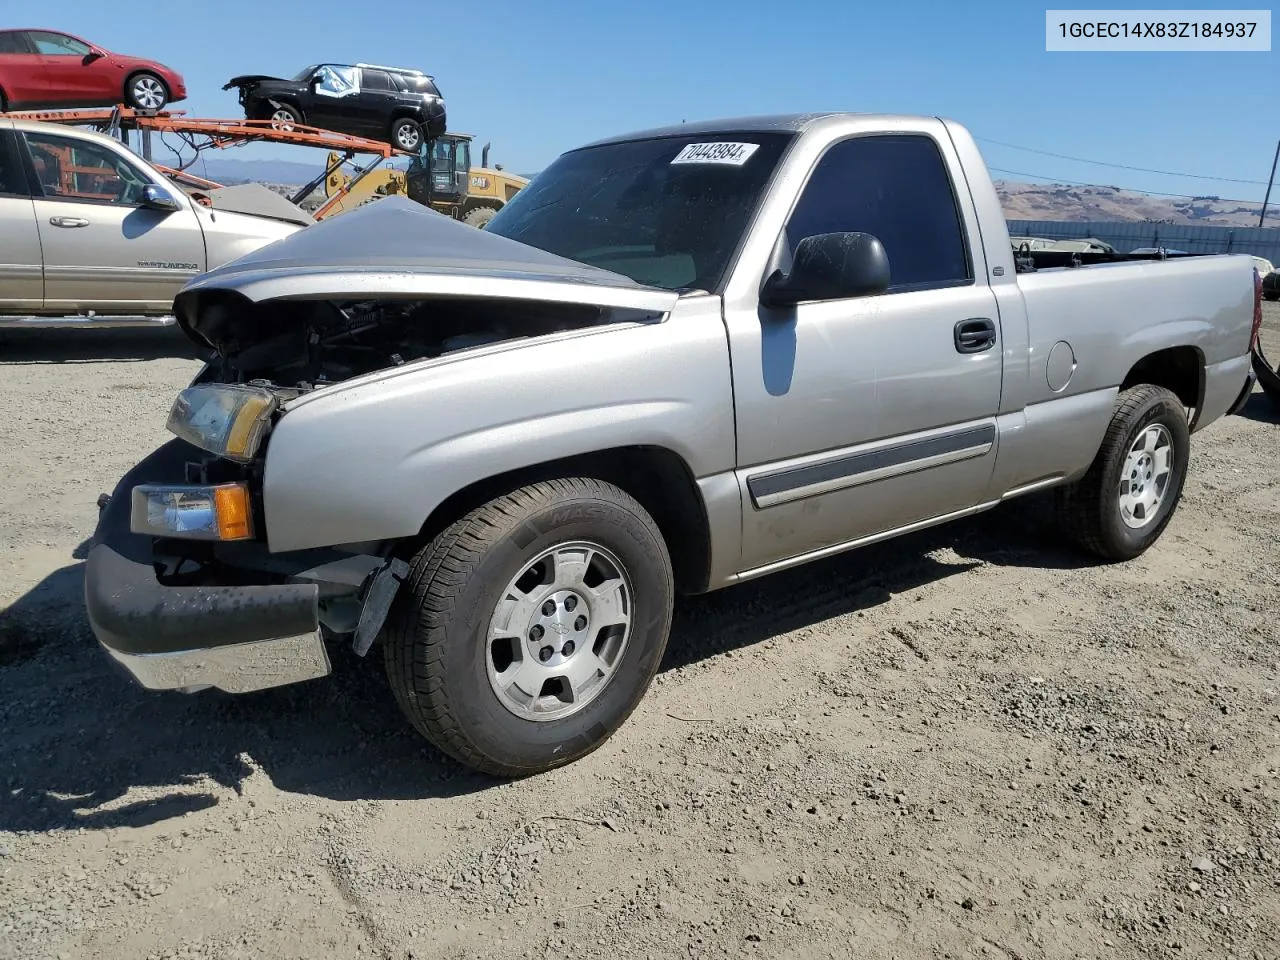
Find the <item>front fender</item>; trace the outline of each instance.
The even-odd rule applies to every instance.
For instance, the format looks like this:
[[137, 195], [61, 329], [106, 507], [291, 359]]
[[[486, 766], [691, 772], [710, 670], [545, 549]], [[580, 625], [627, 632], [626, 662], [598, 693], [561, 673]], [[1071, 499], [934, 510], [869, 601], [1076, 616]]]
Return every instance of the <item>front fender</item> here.
[[681, 456], [696, 479], [732, 469], [735, 453], [731, 383], [726, 338], [716, 298], [706, 297], [697, 305], [685, 301], [666, 322], [610, 327], [544, 338], [511, 348], [438, 358], [321, 389], [290, 407], [273, 429], [266, 454], [263, 497], [267, 536], [271, 551], [416, 536], [432, 512], [452, 494], [489, 477], [554, 460], [627, 446], [661, 446]]

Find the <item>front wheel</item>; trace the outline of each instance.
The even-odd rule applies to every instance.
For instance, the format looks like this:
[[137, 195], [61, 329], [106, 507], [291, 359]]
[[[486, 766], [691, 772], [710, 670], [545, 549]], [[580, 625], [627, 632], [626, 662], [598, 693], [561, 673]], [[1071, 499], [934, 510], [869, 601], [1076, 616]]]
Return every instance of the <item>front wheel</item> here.
[[1094, 461], [1083, 478], [1057, 490], [1058, 516], [1068, 535], [1084, 549], [1108, 560], [1129, 560], [1142, 554], [1158, 539], [1172, 517], [1180, 498], [1187, 471], [1190, 449], [1189, 430], [1184, 406], [1172, 390], [1144, 383], [1121, 392], [1116, 399], [1112, 417]]
[[158, 110], [164, 107], [168, 100], [169, 93], [165, 83], [156, 75], [149, 73], [140, 73], [132, 76], [126, 85], [125, 96], [127, 105], [135, 108], [147, 110]]
[[616, 486], [587, 477], [538, 482], [487, 502], [452, 524], [417, 553], [388, 619], [383, 646], [388, 677], [398, 703], [416, 729], [445, 753], [482, 772], [506, 778], [539, 773], [567, 764], [597, 749], [627, 719], [647, 690], [665, 650], [672, 617], [674, 583], [669, 553], [655, 522], [638, 502]]
[[266, 115], [273, 129], [285, 131], [292, 131], [298, 126], [303, 124], [303, 117], [300, 110], [287, 103], [281, 103], [273, 107], [269, 105]]

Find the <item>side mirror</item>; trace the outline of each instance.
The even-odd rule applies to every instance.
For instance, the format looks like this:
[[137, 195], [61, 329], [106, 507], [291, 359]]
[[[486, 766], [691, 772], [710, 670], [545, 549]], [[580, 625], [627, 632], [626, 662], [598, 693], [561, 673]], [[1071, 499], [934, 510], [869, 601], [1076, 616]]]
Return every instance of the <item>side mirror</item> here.
[[859, 232], [838, 232], [809, 236], [801, 240], [796, 249], [791, 270], [785, 275], [779, 270], [769, 276], [761, 288], [760, 303], [770, 307], [793, 306], [801, 302], [851, 298], [884, 292], [890, 284], [890, 265], [882, 244], [872, 235]]
[[143, 188], [142, 203], [145, 208], [169, 212], [180, 210], [178, 202], [165, 190], [154, 184], [148, 184]]
[[320, 75], [316, 74], [310, 77], [307, 82], [308, 87], [313, 90], [319, 86], [323, 82], [323, 78]]
[[102, 49], [95, 47], [90, 47], [89, 52], [84, 55], [82, 62], [86, 65], [104, 57], [105, 53]]

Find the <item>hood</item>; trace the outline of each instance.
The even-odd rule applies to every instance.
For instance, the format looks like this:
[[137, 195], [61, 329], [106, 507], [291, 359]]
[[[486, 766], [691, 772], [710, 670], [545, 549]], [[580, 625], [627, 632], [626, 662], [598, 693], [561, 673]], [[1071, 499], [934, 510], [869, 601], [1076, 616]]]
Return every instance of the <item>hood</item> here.
[[271, 82], [288, 83], [289, 81], [285, 78], [269, 75], [242, 75], [231, 78], [227, 83], [222, 86], [221, 90], [228, 90], [234, 87], [241, 86], [247, 86], [266, 81]]
[[107, 53], [107, 58], [114, 63], [125, 68], [144, 68], [154, 71], [158, 71], [177, 74], [172, 67], [155, 60], [119, 53], [113, 51]]
[[244, 183], [204, 191], [211, 201], [213, 210], [217, 212], [230, 212], [307, 226], [316, 223], [314, 217], [282, 195], [259, 183]]
[[388, 297], [492, 298], [563, 303], [669, 312], [678, 300], [676, 292], [641, 284], [625, 276], [575, 261], [462, 223], [401, 196], [390, 196], [312, 225], [195, 278], [182, 289], [174, 303], [180, 319], [209, 291], [230, 291], [254, 302], [276, 299], [343, 300]]

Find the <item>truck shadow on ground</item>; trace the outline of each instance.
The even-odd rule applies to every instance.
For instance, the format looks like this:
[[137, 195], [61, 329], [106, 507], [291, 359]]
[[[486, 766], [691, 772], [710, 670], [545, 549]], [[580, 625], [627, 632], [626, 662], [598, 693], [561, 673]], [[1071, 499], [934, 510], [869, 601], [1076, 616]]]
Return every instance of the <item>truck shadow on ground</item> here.
[[160, 328], [81, 329], [41, 329], [37, 330], [9, 329], [0, 330], [0, 368], [13, 365], [52, 365], [101, 362], [141, 362], [169, 358], [203, 360], [208, 351], [202, 351], [176, 327]]
[[[145, 692], [120, 673], [97, 648], [83, 616], [83, 566], [77, 562], [52, 574], [0, 615], [0, 784], [6, 791], [0, 809], [0, 830], [21, 831], [142, 826], [215, 806], [228, 791], [242, 792], [247, 778], [261, 772], [280, 790], [337, 800], [439, 798], [482, 790], [497, 783], [440, 756], [411, 730], [391, 698], [377, 651], [362, 661], [345, 649], [333, 650], [335, 676], [299, 685], [235, 697], [208, 691], [195, 695]], [[893, 596], [959, 575], [983, 563], [1068, 569], [1090, 561], [1065, 548], [1045, 529], [1044, 513], [1030, 504], [1011, 503], [992, 513], [845, 554], [713, 594], [679, 601], [664, 672], [843, 614], [872, 609]]]
[[1280, 405], [1258, 389], [1251, 394], [1248, 400], [1238, 413], [1238, 415], [1251, 420], [1269, 424], [1280, 424]]

